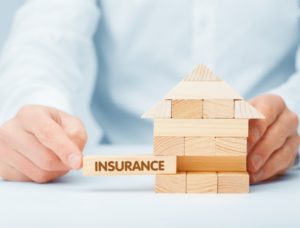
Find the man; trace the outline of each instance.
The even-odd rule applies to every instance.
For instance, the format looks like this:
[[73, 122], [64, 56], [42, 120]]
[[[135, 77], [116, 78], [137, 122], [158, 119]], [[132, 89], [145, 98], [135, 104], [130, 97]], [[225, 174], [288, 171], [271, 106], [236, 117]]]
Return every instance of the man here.
[[33, 181], [41, 183], [53, 180], [65, 174], [71, 169], [77, 169], [81, 167], [83, 148], [87, 140], [85, 129], [80, 120], [72, 115], [72, 108], [77, 104], [72, 98], [79, 92], [83, 80], [97, 74], [92, 105], [93, 112], [104, 133], [103, 142], [110, 143], [142, 143], [151, 141], [151, 123], [140, 119], [141, 113], [146, 110], [177, 82], [196, 64], [205, 63], [247, 98], [251, 98], [252, 105], [265, 115], [266, 120], [255, 120], [250, 123], [248, 149], [248, 166], [252, 183], [257, 183], [277, 176], [285, 172], [294, 164], [300, 139], [297, 133], [300, 97], [300, 59], [296, 60], [296, 51], [299, 44], [299, 9], [297, 0], [285, 1], [211, 1], [207, 0], [199, 1], [176, 0], [172, 1], [129, 0], [125, 1], [107, 0], [96, 2], [92, 0], [28, 0], [16, 15], [10, 36], [3, 49], [0, 68], [0, 117], [2, 125], [0, 131], [0, 175], [3, 179], [15, 181]]

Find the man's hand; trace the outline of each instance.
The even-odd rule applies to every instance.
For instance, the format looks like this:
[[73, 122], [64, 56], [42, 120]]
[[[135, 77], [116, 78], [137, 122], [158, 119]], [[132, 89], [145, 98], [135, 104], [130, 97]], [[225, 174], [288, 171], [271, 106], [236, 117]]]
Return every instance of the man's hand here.
[[250, 122], [248, 144], [248, 156], [247, 160], [248, 170], [250, 174], [250, 183], [256, 183], [273, 178], [286, 172], [293, 164], [297, 155], [297, 151], [299, 143], [299, 136], [297, 132], [298, 122], [298, 116], [287, 108], [282, 98], [278, 96], [269, 94], [256, 97], [249, 102], [267, 118], [260, 120], [251, 120]]
[[15, 181], [32, 181], [40, 183], [48, 182], [57, 178], [65, 174], [71, 169], [79, 169], [82, 165], [82, 151], [87, 140], [87, 135], [84, 127], [81, 121], [77, 118], [56, 109], [43, 106], [31, 105], [22, 108], [13, 119], [9, 120], [0, 127], [0, 177], [6, 180]]

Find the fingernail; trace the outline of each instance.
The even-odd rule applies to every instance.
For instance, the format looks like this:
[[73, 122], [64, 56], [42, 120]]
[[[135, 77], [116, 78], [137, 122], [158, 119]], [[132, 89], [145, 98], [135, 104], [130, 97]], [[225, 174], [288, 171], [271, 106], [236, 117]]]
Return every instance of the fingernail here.
[[81, 161], [81, 156], [80, 156], [76, 154], [72, 154], [70, 155], [69, 155], [68, 159], [68, 163], [71, 168], [76, 169], [80, 167]]
[[253, 155], [251, 159], [251, 164], [254, 169], [252, 171], [256, 172], [258, 170], [261, 168], [263, 162], [261, 156], [259, 155]]

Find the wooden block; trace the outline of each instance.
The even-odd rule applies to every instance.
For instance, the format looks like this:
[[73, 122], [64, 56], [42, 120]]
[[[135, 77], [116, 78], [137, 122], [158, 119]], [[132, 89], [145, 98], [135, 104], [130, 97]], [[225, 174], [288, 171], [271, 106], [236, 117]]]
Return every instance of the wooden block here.
[[185, 138], [184, 153], [186, 155], [191, 155], [189, 156], [198, 155], [215, 155], [215, 138], [213, 137], [187, 137]]
[[222, 118], [224, 119], [229, 118], [234, 118], [234, 100], [223, 100], [211, 99], [207, 99], [203, 101], [203, 118], [207, 119]]
[[196, 136], [219, 137], [248, 137], [248, 120], [242, 119], [154, 119], [154, 136]]
[[153, 107], [148, 111], [142, 115], [142, 118], [163, 118], [163, 119], [167, 118], [171, 118], [171, 100], [162, 100]]
[[216, 154], [219, 155], [229, 155], [242, 154], [246, 154], [247, 152], [247, 138], [239, 138], [237, 137], [233, 138], [229, 137], [219, 138], [219, 137], [215, 139], [216, 145]]
[[202, 64], [199, 64], [201, 65], [197, 65], [193, 70], [192, 73], [184, 78], [184, 81], [219, 81], [220, 79], [214, 74], [212, 70], [209, 69], [206, 65]]
[[171, 137], [167, 136], [155, 136], [153, 145], [154, 147], [154, 154], [157, 155], [184, 155], [184, 137], [180, 137], [172, 136]]
[[181, 119], [201, 119], [202, 117], [202, 100], [172, 100], [172, 107], [171, 116], [172, 118]]
[[177, 156], [177, 171], [196, 172], [227, 171], [246, 171], [246, 154], [239, 154], [241, 155], [228, 156], [218, 155], [213, 156], [215, 155], [208, 156], [210, 155], [190, 156]]
[[217, 188], [218, 184], [217, 177], [217, 173], [215, 172], [187, 172], [187, 193], [217, 193]]
[[235, 112], [234, 117], [237, 119], [265, 119], [265, 117], [252, 106], [247, 102], [243, 100], [239, 100], [235, 101]]
[[171, 100], [180, 99], [243, 99], [237, 92], [232, 89], [229, 85], [222, 81], [182, 81], [169, 92], [165, 97], [165, 99], [173, 99]]
[[85, 156], [83, 159], [83, 174], [86, 176], [114, 175], [130, 175], [153, 174], [172, 174], [176, 173], [176, 156], [150, 156], [145, 156]]
[[249, 191], [249, 176], [247, 172], [219, 172], [218, 175], [218, 192], [221, 193], [248, 193]]
[[180, 173], [169, 175], [156, 175], [155, 182], [155, 192], [160, 193], [186, 193], [186, 172], [182, 172]]

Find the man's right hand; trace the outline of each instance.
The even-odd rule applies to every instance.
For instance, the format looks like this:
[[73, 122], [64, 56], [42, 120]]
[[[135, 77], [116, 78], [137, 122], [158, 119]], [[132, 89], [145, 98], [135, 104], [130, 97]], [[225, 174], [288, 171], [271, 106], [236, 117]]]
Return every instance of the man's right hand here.
[[78, 118], [65, 113], [56, 109], [48, 107], [36, 105], [29, 105], [23, 107], [14, 118], [4, 123], [0, 128], [0, 177], [6, 180], [13, 181], [32, 181], [40, 183], [45, 183], [64, 175], [71, 169], [79, 169], [82, 165], [82, 152], [87, 140], [87, 135], [84, 127], [82, 123]]

